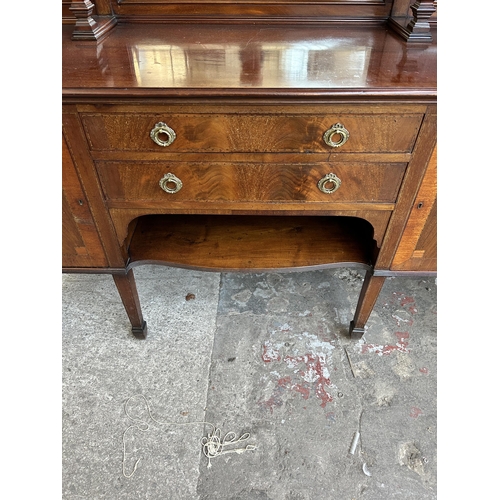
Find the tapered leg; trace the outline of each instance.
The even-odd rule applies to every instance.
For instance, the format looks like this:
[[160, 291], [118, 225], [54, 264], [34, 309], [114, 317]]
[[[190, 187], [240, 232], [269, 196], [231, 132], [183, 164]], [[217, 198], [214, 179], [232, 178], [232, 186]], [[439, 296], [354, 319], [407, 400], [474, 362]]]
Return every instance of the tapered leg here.
[[135, 337], [139, 339], [145, 339], [147, 335], [147, 325], [143, 318], [140, 304], [136, 286], [135, 278], [132, 270], [130, 270], [125, 274], [113, 274], [113, 278], [123, 303], [132, 326], [132, 332]]
[[349, 332], [352, 339], [359, 339], [365, 334], [365, 325], [372, 311], [385, 280], [385, 277], [381, 276], [373, 276], [372, 271], [367, 271], [365, 277], [358, 301], [357, 307], [354, 315], [354, 319], [351, 322]]

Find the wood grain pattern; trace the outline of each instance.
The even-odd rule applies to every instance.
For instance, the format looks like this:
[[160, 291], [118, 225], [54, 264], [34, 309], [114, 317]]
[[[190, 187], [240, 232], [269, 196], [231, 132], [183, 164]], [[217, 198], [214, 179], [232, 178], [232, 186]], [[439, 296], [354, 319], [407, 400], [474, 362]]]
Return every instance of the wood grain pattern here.
[[[122, 114], [81, 114], [91, 150], [100, 150], [182, 152], [317, 152], [325, 151], [348, 152], [411, 152], [422, 120], [422, 115], [405, 115], [397, 114], [375, 115], [338, 114], [332, 115], [274, 115], [270, 109], [267, 115], [251, 114], [187, 114], [181, 115], [165, 113], [153, 115], [143, 114], [138, 110], [134, 115]], [[162, 147], [154, 143], [150, 136], [150, 132], [158, 122], [164, 122], [175, 131], [177, 137], [169, 147]], [[350, 133], [348, 141], [337, 149], [327, 145], [323, 140], [323, 134], [336, 123], [341, 123]]]
[[148, 207], [144, 204], [142, 208], [117, 209], [113, 208], [109, 210], [116, 232], [118, 240], [126, 249], [140, 217], [150, 215], [188, 214], [193, 215], [233, 215], [237, 216], [244, 215], [289, 216], [311, 216], [346, 217], [363, 219], [371, 224], [373, 232], [373, 238], [379, 248], [383, 240], [391, 213], [390, 207], [384, 210], [377, 204], [378, 210], [371, 206], [363, 206], [363, 210], [358, 203], [358, 211], [345, 207], [308, 209], [308, 205], [304, 204], [302, 208], [298, 209], [297, 205], [281, 203], [274, 205], [272, 209], [268, 206], [264, 207], [254, 203], [247, 206], [240, 203], [236, 209], [207, 206], [207, 203], [199, 203], [199, 205], [190, 209], [172, 207], [166, 208]]
[[110, 0], [92, 0], [95, 5], [96, 14], [100, 16], [108, 16], [113, 14], [113, 11], [112, 6]]
[[63, 135], [62, 150], [62, 164], [63, 168], [62, 183], [62, 267], [107, 267], [107, 261], [88, 205], [88, 201], [84, 193], [69, 151], [66, 140]]
[[[98, 232], [107, 260], [107, 264], [111, 267], [124, 267], [126, 259], [116, 239], [116, 234], [112, 225], [109, 213], [104, 203], [102, 192], [92, 159], [85, 145], [85, 136], [75, 109], [72, 105], [64, 105], [62, 119], [64, 137], [69, 150], [87, 199], [89, 208], [92, 214], [93, 222]], [[63, 169], [68, 168], [63, 163]]]
[[[233, 202], [233, 206], [237, 209], [237, 202], [251, 202], [255, 201], [274, 202], [327, 203], [331, 202], [344, 203], [382, 202], [391, 203], [395, 201], [406, 165], [397, 163], [356, 163], [352, 164], [332, 163], [323, 163], [318, 165], [241, 163], [127, 162], [96, 162], [97, 168], [105, 196], [110, 201], [124, 201], [137, 204], [143, 201], [157, 201], [158, 205], [167, 207], [174, 203], [194, 201], [219, 202]], [[174, 194], [167, 193], [160, 188], [159, 181], [167, 173], [174, 173], [183, 183], [181, 190]], [[320, 191], [318, 181], [332, 171], [341, 181], [340, 187], [333, 193], [327, 194]], [[189, 208], [189, 203], [185, 203], [184, 207]], [[107, 203], [112, 207], [114, 203]]]
[[278, 269], [287, 270], [330, 267], [341, 265], [368, 269], [372, 261], [373, 231], [370, 225], [361, 219], [336, 217], [276, 217], [268, 216], [176, 215], [162, 216], [157, 215], [140, 218], [128, 249], [132, 263], [155, 263], [206, 270], [258, 271]]
[[437, 140], [437, 127], [436, 106], [429, 106], [429, 110], [426, 115], [411, 159], [406, 170], [394, 212], [391, 219], [376, 265], [376, 270], [381, 269], [389, 269], [397, 249], [412, 207], [415, 201], [418, 190], [425, 174], [428, 163], [430, 159]]
[[391, 266], [391, 270], [398, 271], [437, 271], [437, 148], [434, 148], [426, 173], [421, 185], [403, 234]]
[[[386, 274], [428, 268], [435, 252], [435, 206], [424, 176], [436, 141], [436, 43], [408, 46], [386, 27], [374, 11], [391, 8], [392, 2], [338, 2], [315, 4], [297, 2], [245, 3], [263, 23], [251, 24], [242, 3], [199, 1], [186, 13], [186, 3], [158, 2], [109, 4], [119, 8], [120, 25], [97, 44], [72, 42], [70, 27], [63, 27], [63, 130], [108, 266], [105, 270], [112, 273], [136, 335], [144, 337], [146, 329], [131, 268], [149, 262], [208, 270], [237, 270], [312, 269], [343, 265], [368, 270], [350, 330], [353, 337], [362, 335]], [[347, 144], [335, 150], [323, 143], [323, 132], [339, 121], [351, 132]], [[158, 121], [166, 122], [178, 135], [172, 146], [161, 148], [150, 139], [149, 132]], [[67, 247], [88, 250], [82, 234], [74, 230], [69, 197], [64, 200]], [[157, 183], [167, 171], [177, 175], [185, 185], [175, 196], [163, 192]], [[331, 171], [343, 180], [339, 190], [328, 196], [317, 189], [318, 179]], [[328, 15], [346, 8], [354, 17], [337, 26]], [[206, 22], [210, 14], [223, 23], [186, 24], [190, 14]], [[298, 24], [290, 25], [290, 16], [304, 15]], [[266, 24], [272, 16], [282, 15], [273, 26]], [[364, 26], [357, 24], [364, 13], [369, 13]], [[168, 11], [170, 25], [160, 24]], [[403, 0], [394, 3], [404, 11]], [[106, 10], [107, 0], [98, 2]], [[140, 24], [150, 18], [154, 24]]]

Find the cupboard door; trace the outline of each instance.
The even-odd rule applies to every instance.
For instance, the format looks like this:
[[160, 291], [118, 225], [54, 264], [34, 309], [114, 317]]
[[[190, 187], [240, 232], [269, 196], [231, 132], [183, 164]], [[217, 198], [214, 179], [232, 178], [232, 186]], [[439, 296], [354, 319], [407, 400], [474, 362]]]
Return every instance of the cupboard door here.
[[81, 184], [67, 144], [63, 136], [62, 149], [62, 229], [62, 264], [63, 268], [82, 267], [107, 267], [107, 260], [94, 223], [89, 205]]
[[437, 149], [434, 148], [426, 173], [421, 185], [408, 221], [391, 266], [391, 270], [396, 271], [437, 272]]

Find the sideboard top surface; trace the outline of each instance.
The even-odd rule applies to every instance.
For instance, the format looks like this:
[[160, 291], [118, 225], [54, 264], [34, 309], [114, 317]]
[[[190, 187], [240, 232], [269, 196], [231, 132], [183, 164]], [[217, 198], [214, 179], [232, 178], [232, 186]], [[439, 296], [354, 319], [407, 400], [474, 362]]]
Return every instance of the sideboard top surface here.
[[63, 97], [163, 97], [216, 95], [221, 96], [281, 96], [292, 95], [369, 97], [412, 98], [435, 101], [437, 82], [436, 69], [437, 51], [435, 29], [433, 35], [434, 42], [429, 44], [408, 44], [385, 26], [370, 27], [316, 26], [225, 25], [127, 24], [118, 26], [99, 42], [71, 40], [72, 26], [63, 26], [62, 61]]

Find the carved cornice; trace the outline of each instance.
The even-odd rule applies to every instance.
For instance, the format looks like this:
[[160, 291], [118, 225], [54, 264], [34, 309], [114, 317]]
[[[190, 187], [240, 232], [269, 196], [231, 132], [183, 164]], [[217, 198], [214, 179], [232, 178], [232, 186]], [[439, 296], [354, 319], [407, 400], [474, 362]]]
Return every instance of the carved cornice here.
[[437, 2], [428, 0], [418, 0], [410, 6], [413, 16], [413, 17], [406, 25], [407, 18], [390, 18], [389, 23], [390, 27], [409, 42], [428, 42], [432, 41], [429, 18], [436, 12], [436, 6]]
[[103, 16], [93, 17], [94, 5], [90, 0], [73, 0], [69, 9], [74, 15], [76, 19], [75, 28], [73, 32], [72, 39], [77, 40], [98, 40], [112, 28], [116, 23], [116, 18], [113, 16]]

